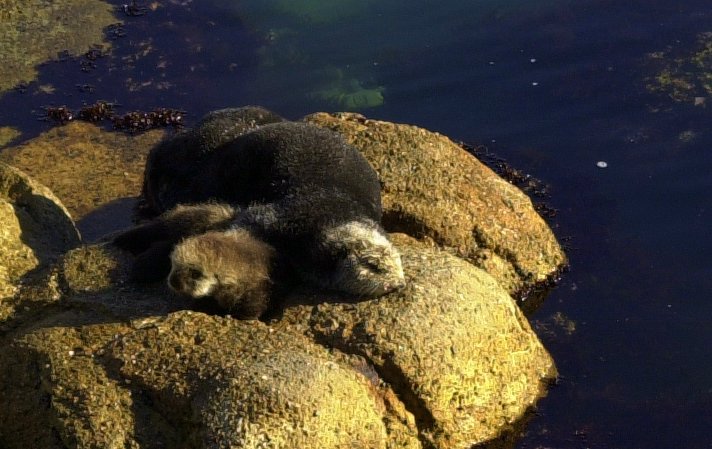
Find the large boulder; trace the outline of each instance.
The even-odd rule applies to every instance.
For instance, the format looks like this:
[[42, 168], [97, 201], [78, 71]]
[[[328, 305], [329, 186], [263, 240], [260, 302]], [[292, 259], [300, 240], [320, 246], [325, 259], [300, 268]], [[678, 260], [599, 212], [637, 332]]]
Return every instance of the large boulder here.
[[462, 148], [444, 136], [415, 126], [372, 120], [355, 113], [318, 113], [305, 117], [305, 121], [337, 131], [360, 150], [378, 173], [381, 181], [384, 212], [384, 225], [388, 231], [403, 232], [416, 237], [433, 239], [438, 245], [447, 247], [489, 272], [512, 294], [528, 290], [556, 275], [566, 262], [566, 258], [551, 230], [534, 209], [530, 199], [516, 187], [504, 180]]
[[59, 255], [79, 244], [79, 235], [66, 209], [48, 188], [30, 178], [20, 170], [0, 162], [0, 318], [11, 312], [9, 298], [15, 294], [18, 286], [25, 276], [47, 264]]
[[[290, 293], [268, 322], [249, 322], [187, 310], [195, 305], [172, 294], [164, 283], [137, 285], [129, 281], [131, 256], [103, 243], [73, 249], [48, 267], [39, 266], [31, 285], [23, 285], [12, 301], [16, 313], [0, 315], [0, 447], [148, 448], [310, 447], [329, 448], [467, 448], [493, 439], [520, 419], [544, 392], [547, 380], [556, 376], [556, 367], [511, 296], [511, 291], [549, 276], [564, 259], [562, 253], [545, 248], [556, 243], [543, 229], [527, 198], [470, 159], [475, 159], [444, 138], [422, 130], [346, 115], [329, 125], [352, 121], [375, 129], [345, 136], [369, 136], [371, 144], [361, 146], [382, 177], [389, 228], [412, 233], [391, 235], [402, 256], [408, 287], [375, 300], [352, 301], [307, 290]], [[384, 145], [405, 139], [432, 149], [428, 142], [442, 142], [430, 156], [411, 149], [415, 173], [443, 165], [467, 171], [469, 178], [451, 173], [466, 194], [463, 198], [437, 181], [441, 190], [417, 189], [420, 181], [409, 181], [400, 155], [404, 147]], [[506, 211], [470, 217], [464, 200], [485, 195], [476, 192], [480, 184], [496, 186], [507, 194], [493, 198]], [[466, 239], [467, 233], [479, 228], [491, 231], [490, 239], [510, 237], [533, 242], [545, 255], [524, 254], [524, 243], [494, 242], [492, 247]], [[440, 216], [428, 214], [425, 202], [410, 197], [402, 183], [427, 196]], [[131, 163], [129, 177], [139, 179], [143, 167]], [[31, 143], [10, 151], [12, 158], [32, 147]], [[376, 142], [392, 159], [378, 159]], [[446, 208], [437, 201], [451, 205], [452, 223], [447, 223]], [[501, 244], [514, 254], [498, 256]], [[402, 181], [392, 178], [389, 170], [400, 171]], [[514, 224], [495, 220], [518, 217]], [[91, 199], [77, 199], [77, 204], [91, 204]], [[88, 167], [77, 173], [94, 175]], [[535, 224], [524, 224], [528, 215]]]

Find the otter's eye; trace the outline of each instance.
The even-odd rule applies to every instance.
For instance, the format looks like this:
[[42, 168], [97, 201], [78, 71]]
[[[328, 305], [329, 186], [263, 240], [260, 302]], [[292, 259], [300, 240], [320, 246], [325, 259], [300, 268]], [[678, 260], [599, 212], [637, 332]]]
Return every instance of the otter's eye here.
[[377, 262], [379, 261], [364, 260], [363, 262], [363, 266], [376, 273], [383, 273], [386, 271], [382, 265]]
[[200, 271], [196, 269], [189, 269], [189, 271], [188, 273], [190, 278], [194, 280], [197, 280], [202, 278], [203, 277], [203, 273]]

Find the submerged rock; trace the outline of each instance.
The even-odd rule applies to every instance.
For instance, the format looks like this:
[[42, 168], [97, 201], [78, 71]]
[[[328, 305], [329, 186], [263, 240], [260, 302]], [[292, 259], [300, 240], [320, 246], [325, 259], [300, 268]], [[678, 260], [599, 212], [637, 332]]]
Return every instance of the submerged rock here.
[[[370, 121], [358, 116], [315, 116], [308, 120], [343, 129], [379, 170], [390, 228], [411, 233], [391, 235], [402, 254], [407, 288], [379, 298], [356, 301], [312, 291], [294, 291], [280, 304], [270, 322], [244, 321], [187, 310], [192, 303], [171, 293], [165, 283], [139, 285], [128, 281], [132, 257], [104, 243], [69, 250], [60, 261], [39, 270], [31, 286], [24, 286], [12, 299], [14, 313], [0, 314], [0, 446], [4, 449], [32, 447], [57, 448], [160, 448], [294, 447], [345, 448], [467, 448], [490, 440], [519, 420], [545, 391], [545, 382], [556, 376], [555, 365], [508, 292], [535, 279], [546, 278], [557, 259], [545, 245], [555, 245], [532, 215], [531, 205], [515, 188], [466, 159], [474, 159], [443, 137], [413, 127]], [[483, 262], [482, 252], [495, 252], [506, 244], [502, 261], [514, 275]], [[520, 238], [547, 254], [531, 262]], [[484, 270], [434, 244], [456, 247], [469, 259], [478, 261]], [[478, 188], [494, 189], [492, 185], [508, 193], [488, 199]], [[489, 236], [473, 243], [465, 237], [474, 228]], [[432, 179], [409, 180], [407, 167], [415, 177], [428, 170]], [[127, 165], [139, 179], [143, 167]], [[77, 171], [79, 177], [95, 173], [88, 169]], [[62, 159], [81, 152], [64, 151]], [[88, 189], [81, 189], [86, 198], [94, 194]], [[446, 178], [454, 185], [444, 189]], [[472, 210], [466, 202], [477, 200]], [[102, 167], [106, 159], [95, 158]]]
[[647, 64], [652, 67], [654, 73], [646, 78], [646, 88], [652, 92], [666, 95], [675, 102], [681, 102], [696, 106], [705, 106], [712, 94], [712, 31], [698, 34], [696, 45], [692, 48], [678, 48], [670, 45], [664, 50], [647, 54]]
[[[31, 82], [37, 75], [36, 66], [43, 62], [56, 58], [60, 52], [66, 51], [69, 55], [80, 55], [103, 41], [103, 29], [111, 24], [119, 22], [112, 12], [113, 6], [100, 0], [69, 0], [58, 2], [46, 0], [9, 0], [1, 2], [0, 15], [0, 58], [3, 62], [0, 66], [0, 94], [22, 82]], [[110, 44], [103, 44], [103, 48], [108, 48]]]

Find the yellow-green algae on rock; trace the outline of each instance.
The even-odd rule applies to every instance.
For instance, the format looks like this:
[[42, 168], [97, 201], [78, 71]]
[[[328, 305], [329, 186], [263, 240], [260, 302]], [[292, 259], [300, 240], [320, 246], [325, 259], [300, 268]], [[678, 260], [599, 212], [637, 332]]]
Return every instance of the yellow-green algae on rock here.
[[686, 52], [671, 46], [662, 51], [655, 52], [648, 54], [648, 61], [655, 66], [655, 74], [646, 79], [646, 88], [652, 92], [664, 94], [678, 102], [688, 102], [697, 105], [704, 105], [705, 101], [712, 95], [712, 31], [698, 34], [696, 47]]
[[17, 167], [48, 187], [60, 198], [76, 221], [91, 211], [117, 198], [136, 196], [140, 191], [146, 157], [151, 147], [161, 139], [164, 134], [162, 130], [154, 130], [133, 136], [120, 133], [106, 131], [95, 125], [83, 122], [72, 122], [64, 126], [53, 128], [34, 139], [17, 146], [4, 149], [0, 155], [0, 160]]
[[10, 127], [0, 127], [0, 149], [7, 144], [21, 135], [21, 132], [14, 128]]
[[103, 41], [103, 28], [113, 23], [119, 22], [112, 12], [112, 6], [100, 0], [65, 0], [61, 1], [39, 0], [0, 0], [0, 86], [0, 94], [22, 82], [32, 81], [37, 75], [36, 66], [45, 61], [53, 59], [64, 50], [75, 56], [87, 51], [93, 46]]

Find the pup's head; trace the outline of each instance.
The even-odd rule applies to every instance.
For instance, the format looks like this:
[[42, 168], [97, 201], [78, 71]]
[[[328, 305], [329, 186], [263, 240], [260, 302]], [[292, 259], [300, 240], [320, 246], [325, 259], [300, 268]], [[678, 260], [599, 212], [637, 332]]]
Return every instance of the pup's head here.
[[250, 309], [257, 301], [266, 304], [269, 298], [270, 272], [274, 251], [271, 246], [255, 238], [244, 229], [234, 229], [226, 231], [213, 231], [185, 239], [175, 247], [171, 255], [171, 271], [168, 277], [168, 286], [178, 293], [195, 298], [214, 297], [220, 306], [230, 311], [238, 311], [246, 307]]
[[350, 222], [327, 229], [324, 233], [323, 243], [329, 253], [337, 257], [334, 271], [328, 280], [326, 287], [359, 297], [380, 296], [405, 286], [405, 281], [400, 254], [387, 238], [385, 231], [376, 223], [370, 220], [360, 220]]

